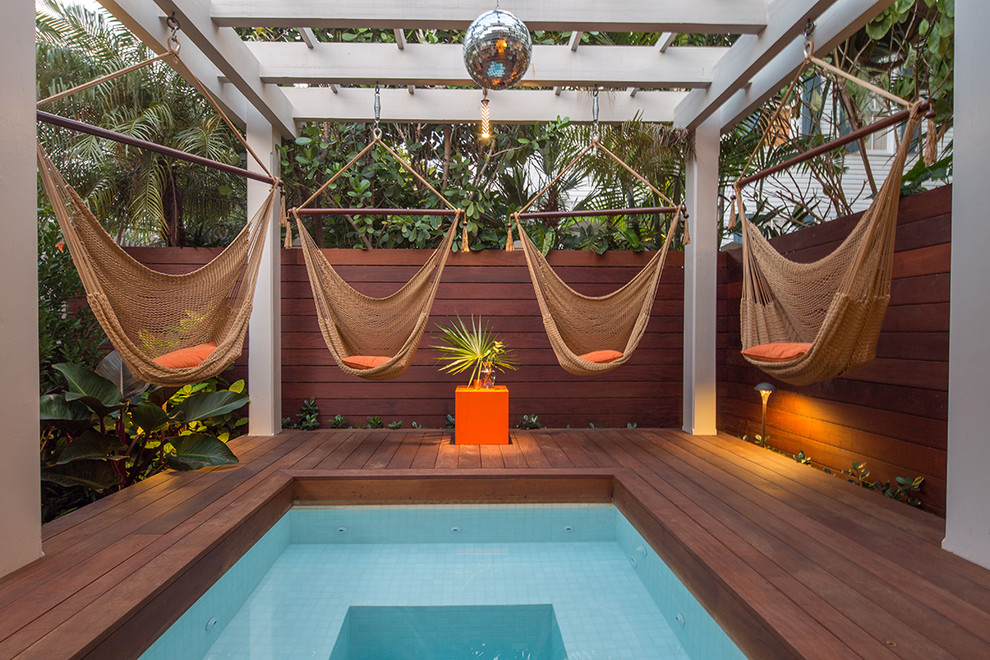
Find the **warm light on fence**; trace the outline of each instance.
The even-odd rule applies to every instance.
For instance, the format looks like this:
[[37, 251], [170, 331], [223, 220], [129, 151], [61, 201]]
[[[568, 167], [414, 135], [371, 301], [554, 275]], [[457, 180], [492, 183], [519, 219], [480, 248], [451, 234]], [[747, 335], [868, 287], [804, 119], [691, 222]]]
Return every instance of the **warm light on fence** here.
[[481, 119], [481, 138], [486, 140], [491, 137], [490, 126], [489, 99], [485, 98], [482, 100]]

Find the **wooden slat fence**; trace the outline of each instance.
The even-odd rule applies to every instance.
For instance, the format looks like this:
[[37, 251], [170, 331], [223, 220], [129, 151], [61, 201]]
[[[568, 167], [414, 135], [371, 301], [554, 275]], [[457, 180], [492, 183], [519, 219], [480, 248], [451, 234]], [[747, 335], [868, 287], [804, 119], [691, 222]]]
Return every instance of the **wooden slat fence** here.
[[[739, 314], [742, 272], [739, 251], [724, 255], [723, 279], [719, 286], [720, 305], [727, 311], [719, 320], [718, 351], [718, 429], [739, 435], [760, 433], [760, 398], [753, 388], [758, 382], [769, 380], [779, 388], [769, 401], [767, 431], [772, 444], [794, 454], [802, 450], [815, 461], [843, 470], [854, 461], [867, 463], [872, 479], [893, 481], [896, 476], [924, 476], [923, 500], [930, 509], [944, 514], [945, 501], [951, 200], [951, 185], [902, 199], [898, 221], [891, 299], [874, 362], [841, 378], [799, 388], [775, 381], [744, 361], [740, 355]], [[774, 239], [774, 245], [793, 260], [812, 261], [830, 252], [847, 234], [860, 215], [856, 215]]]
[[[793, 454], [802, 450], [816, 462], [844, 470], [854, 461], [866, 463], [876, 479], [921, 475], [926, 479], [923, 498], [928, 509], [944, 512], [948, 351], [948, 324], [951, 187], [944, 187], [902, 200], [898, 229], [891, 300], [875, 362], [847, 376], [799, 389], [781, 383], [770, 401], [768, 425], [772, 443]], [[554, 427], [619, 426], [680, 427], [681, 419], [683, 255], [669, 255], [648, 331], [633, 360], [610, 374], [594, 378], [573, 377], [558, 366], [546, 338], [521, 252], [486, 251], [451, 255], [427, 331], [451, 316], [484, 315], [517, 353], [522, 368], [498, 378], [510, 387], [510, 414], [513, 425], [524, 415], [538, 415], [541, 423]], [[283, 415], [294, 416], [304, 399], [316, 398], [323, 419], [340, 413], [353, 424], [364, 424], [369, 415], [439, 428], [453, 411], [453, 391], [460, 379], [438, 373], [429, 333], [409, 370], [394, 382], [372, 383], [345, 376], [335, 367], [319, 333], [301, 251], [283, 251], [282, 313]], [[760, 405], [752, 386], [768, 377], [740, 359], [738, 304], [741, 288], [741, 264], [731, 252], [719, 256], [718, 428], [737, 435], [759, 433]], [[382, 296], [394, 291], [426, 260], [426, 250], [328, 250], [327, 255], [349, 282], [368, 295]], [[551, 264], [578, 290], [591, 295], [606, 293], [629, 281], [648, 254], [563, 252], [551, 255]], [[826, 254], [847, 234], [858, 215], [775, 239], [776, 246], [793, 258], [811, 260]], [[213, 249], [132, 249], [137, 258], [165, 271], [180, 272], [204, 263], [216, 253]], [[246, 375], [246, 355], [231, 374], [236, 378]]]
[[[437, 352], [430, 349], [437, 324], [458, 315], [466, 321], [472, 315], [485, 317], [517, 355], [519, 370], [498, 375], [498, 382], [510, 388], [510, 424], [516, 424], [523, 415], [537, 415], [541, 423], [553, 427], [624, 426], [632, 422], [644, 427], [681, 426], [683, 255], [669, 254], [647, 332], [633, 358], [619, 369], [597, 377], [574, 377], [559, 367], [547, 339], [522, 252], [487, 251], [450, 255], [424, 339], [411, 367], [400, 378], [386, 382], [369, 382], [343, 374], [335, 365], [320, 334], [301, 250], [282, 251], [282, 320], [283, 416], [295, 416], [304, 400], [315, 397], [323, 420], [339, 413], [353, 424], [365, 424], [368, 416], [378, 416], [386, 423], [401, 419], [407, 429], [413, 421], [428, 427], [443, 427], [447, 414], [453, 414], [453, 391], [462, 379], [437, 372]], [[341, 275], [363, 294], [381, 297], [396, 291], [426, 260], [429, 250], [358, 250], [336, 249], [324, 251]], [[649, 259], [650, 254], [573, 252], [552, 253], [550, 262], [563, 279], [586, 295], [603, 295], [628, 282]], [[141, 261], [159, 270], [182, 273], [206, 262], [217, 251], [208, 249], [136, 248], [130, 252]], [[229, 375], [246, 377], [246, 353]]]

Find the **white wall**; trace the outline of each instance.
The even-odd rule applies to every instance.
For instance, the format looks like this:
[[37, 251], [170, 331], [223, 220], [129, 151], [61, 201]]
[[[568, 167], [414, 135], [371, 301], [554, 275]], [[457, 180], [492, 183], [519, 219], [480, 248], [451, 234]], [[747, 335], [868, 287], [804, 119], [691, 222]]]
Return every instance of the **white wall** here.
[[3, 204], [2, 225], [3, 239], [0, 243], [0, 430], [0, 575], [4, 575], [40, 556], [41, 548], [38, 389], [37, 233], [36, 210], [35, 120], [34, 4], [22, 1], [4, 3], [4, 33], [0, 40], [0, 154], [0, 198]]
[[990, 438], [990, 297], [986, 290], [990, 279], [990, 233], [987, 229], [987, 193], [986, 174], [990, 169], [990, 126], [985, 110], [990, 106], [990, 71], [985, 62], [985, 27], [990, 21], [990, 4], [985, 0], [956, 0], [955, 65], [955, 131], [962, 139], [955, 141], [951, 264], [948, 431], [947, 506], [945, 549], [990, 568]]

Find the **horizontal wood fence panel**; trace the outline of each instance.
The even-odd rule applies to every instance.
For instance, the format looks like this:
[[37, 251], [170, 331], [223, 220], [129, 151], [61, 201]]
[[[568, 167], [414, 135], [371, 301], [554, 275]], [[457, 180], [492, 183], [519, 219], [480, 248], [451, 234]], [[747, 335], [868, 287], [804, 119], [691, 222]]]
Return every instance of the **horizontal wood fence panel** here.
[[[680, 426], [681, 398], [683, 303], [683, 254], [669, 253], [648, 326], [639, 348], [628, 363], [610, 373], [587, 379], [570, 375], [558, 365], [547, 338], [523, 253], [494, 250], [450, 254], [421, 346], [410, 367], [399, 379], [385, 383], [369, 382], [344, 374], [334, 363], [320, 333], [302, 251], [282, 250], [281, 295], [282, 321], [283, 415], [294, 418], [304, 399], [315, 399], [323, 420], [341, 413], [358, 425], [371, 416], [441, 427], [453, 409], [453, 391], [462, 378], [438, 372], [435, 334], [439, 325], [455, 317], [483, 316], [517, 356], [519, 370], [498, 375], [498, 383], [510, 386], [510, 421], [514, 426], [522, 415], [537, 415], [542, 423], [554, 426], [624, 426], [632, 421], [642, 426]], [[323, 251], [338, 273], [361, 293], [379, 298], [394, 293], [422, 266], [431, 250], [360, 250], [332, 249]], [[562, 279], [583, 295], [607, 295], [627, 283], [647, 264], [654, 253], [557, 251], [547, 257]], [[218, 249], [132, 248], [131, 255], [155, 269], [176, 273], [189, 272], [217, 255]], [[231, 378], [246, 377], [246, 352], [227, 375]]]
[[[465, 301], [464, 305], [453, 314], [442, 313], [431, 315], [427, 326], [428, 332], [434, 332], [439, 324], [444, 324], [457, 315], [468, 322], [471, 315], [493, 318], [491, 325], [498, 332], [529, 332], [535, 334], [544, 333], [541, 317], [537, 314], [526, 316], [521, 315], [505, 316], [489, 313], [497, 305], [485, 306], [484, 304]], [[293, 315], [283, 314], [283, 332], [319, 332], [314, 308], [312, 315]], [[647, 327], [647, 332], [674, 333], [680, 336], [683, 329], [682, 319], [678, 316], [652, 316]]]
[[[680, 353], [682, 346], [681, 336], [670, 332], [660, 332], [648, 329], [641, 341], [637, 352], [631, 359], [630, 363], [640, 360], [638, 350], [661, 349], [670, 353]], [[534, 348], [548, 348], [549, 342], [544, 333], [542, 336], [537, 332], [544, 326], [536, 319], [531, 331], [500, 332], [504, 341], [515, 350]], [[283, 350], [302, 349], [319, 349], [326, 350], [324, 340], [318, 332], [292, 332], [283, 330], [281, 346]], [[431, 363], [437, 354], [428, 347], [435, 343], [435, 327], [428, 327], [426, 336], [421, 345], [422, 356], [417, 352], [413, 364], [422, 363]]]
[[[852, 461], [868, 464], [872, 478], [886, 483], [898, 476], [925, 476], [922, 499], [927, 509], [944, 515], [951, 229], [951, 185], [900, 200], [890, 305], [883, 324], [875, 361], [845, 376], [799, 388], [775, 381], [749, 364], [738, 353], [740, 347], [739, 314], [742, 273], [738, 250], [722, 256], [725, 278], [719, 287], [720, 299], [725, 301], [725, 314], [719, 318], [718, 360], [718, 425], [721, 430], [751, 436], [760, 432], [761, 401], [753, 386], [769, 379], [779, 390], [769, 399], [767, 429], [771, 444], [793, 454], [803, 450], [812, 459], [841, 470], [849, 468]], [[792, 260], [811, 261], [829, 253], [843, 240], [860, 216], [853, 216], [773, 239], [772, 243]]]

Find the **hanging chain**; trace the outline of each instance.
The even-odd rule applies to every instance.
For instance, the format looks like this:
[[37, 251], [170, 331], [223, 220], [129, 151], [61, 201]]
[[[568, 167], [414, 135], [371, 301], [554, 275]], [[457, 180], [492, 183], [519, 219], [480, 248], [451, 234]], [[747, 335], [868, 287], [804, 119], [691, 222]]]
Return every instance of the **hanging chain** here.
[[599, 104], [598, 95], [599, 91], [596, 85], [593, 91], [593, 124], [591, 136], [591, 142], [594, 144], [598, 142], [599, 134]]
[[180, 46], [177, 35], [181, 27], [180, 23], [174, 12], [166, 19], [167, 26], [171, 29], [171, 33], [167, 40], [167, 46], [170, 51], [177, 53], [180, 51]]
[[382, 138], [382, 132], [379, 125], [380, 123], [380, 89], [378, 83], [376, 83], [375, 88], [374, 106], [375, 122], [374, 120], [373, 136], [376, 140]]

